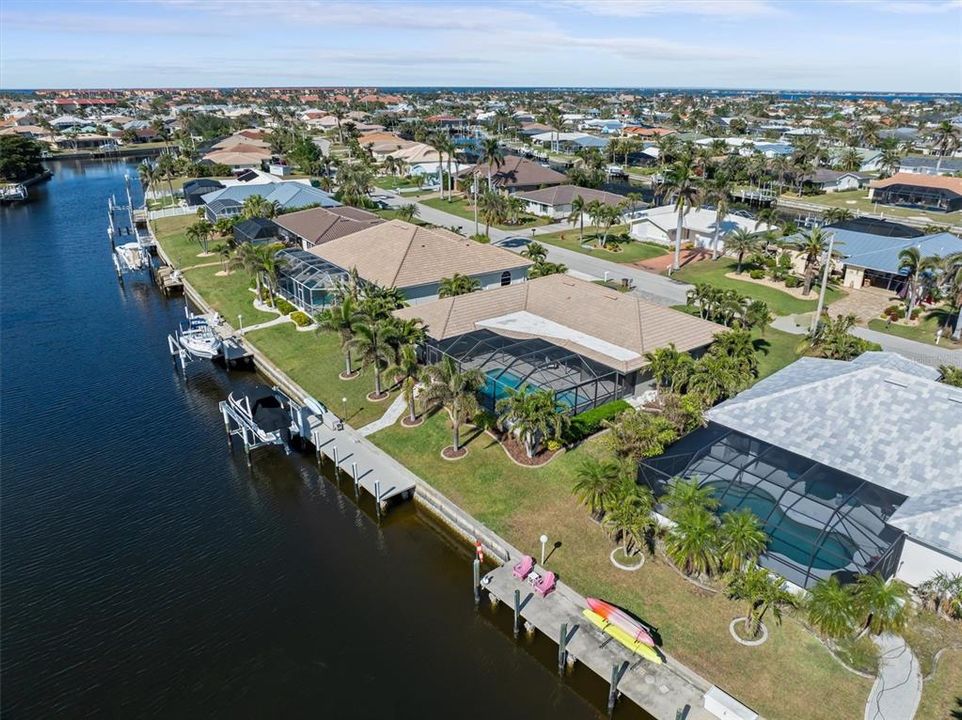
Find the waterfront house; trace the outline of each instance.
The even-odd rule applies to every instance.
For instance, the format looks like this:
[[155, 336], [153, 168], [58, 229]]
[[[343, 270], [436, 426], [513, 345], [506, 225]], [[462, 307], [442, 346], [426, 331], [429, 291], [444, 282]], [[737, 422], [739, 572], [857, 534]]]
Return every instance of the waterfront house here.
[[503, 164], [499, 166], [487, 163], [480, 163], [459, 173], [461, 178], [471, 178], [476, 172], [480, 178], [487, 179], [490, 171], [491, 180], [494, 187], [511, 193], [564, 184], [568, 176], [532, 161], [516, 155], [506, 155]]
[[182, 187], [182, 194], [188, 206], [199, 206], [204, 204], [203, 195], [216, 191], [225, 187], [223, 183], [218, 180], [211, 178], [197, 178], [185, 182]]
[[857, 172], [839, 171], [823, 168], [817, 168], [812, 172], [805, 175], [802, 179], [803, 184], [808, 188], [827, 193], [855, 190], [865, 186], [869, 180], [868, 176]]
[[250, 169], [259, 169], [265, 161], [271, 160], [272, 154], [270, 150], [256, 145], [241, 143], [236, 143], [227, 148], [213, 150], [203, 155], [201, 159], [213, 164], [226, 165], [233, 170]]
[[[629, 233], [634, 239], [665, 245], [674, 244], [678, 218], [678, 214], [673, 204], [642, 210], [629, 220]], [[712, 210], [696, 207], [685, 213], [682, 220], [682, 242], [691, 242], [695, 247], [711, 248], [714, 240], [716, 225], [716, 212]], [[756, 225], [755, 221], [740, 215], [728, 214], [722, 219], [719, 236], [719, 251], [724, 251], [724, 236], [740, 228], [752, 232], [767, 231], [771, 227], [764, 223]]]
[[942, 157], [935, 155], [915, 155], [902, 158], [899, 167], [899, 173], [908, 173], [934, 175], [951, 175], [962, 173], [962, 157]]
[[411, 304], [437, 299], [440, 281], [459, 273], [477, 280], [482, 289], [522, 283], [526, 280], [530, 261], [505, 249], [475, 242], [443, 228], [428, 228], [397, 220], [391, 220], [314, 246], [308, 251], [333, 265], [346, 270], [356, 269], [361, 279], [367, 282], [400, 289]]
[[245, 199], [258, 194], [269, 202], [276, 203], [280, 211], [288, 211], [312, 206], [331, 207], [340, 206], [339, 202], [325, 192], [309, 185], [295, 181], [279, 181], [265, 183], [234, 185], [207, 193], [202, 196], [208, 221], [215, 222], [224, 217], [233, 217], [238, 215]]
[[238, 245], [247, 242], [254, 244], [268, 243], [277, 241], [279, 237], [279, 228], [272, 220], [265, 218], [251, 218], [238, 222], [233, 228], [234, 243]]
[[940, 212], [949, 212], [962, 210], [962, 178], [901, 172], [885, 179], [870, 182], [869, 198], [875, 202], [882, 204], [909, 207]]
[[619, 207], [626, 212], [630, 210], [625, 196], [600, 190], [582, 187], [570, 184], [550, 187], [537, 190], [519, 192], [515, 195], [526, 202], [526, 212], [543, 217], [547, 217], [557, 220], [565, 219], [572, 213], [572, 203], [577, 197], [581, 197], [586, 203], [597, 202], [613, 207]]
[[581, 132], [560, 132], [549, 131], [532, 136], [530, 141], [539, 143], [548, 148], [556, 148], [561, 152], [573, 154], [582, 149], [593, 148], [604, 150], [609, 143], [608, 139]]
[[601, 404], [645, 391], [652, 382], [645, 353], [673, 344], [678, 350], [700, 354], [724, 328], [712, 322], [646, 301], [642, 298], [558, 273], [510, 286], [443, 299], [398, 310], [394, 314], [403, 319], [419, 318], [425, 323], [428, 340], [425, 349], [426, 362], [433, 363], [448, 355], [462, 368], [479, 369], [488, 379], [483, 394], [484, 405], [491, 411], [498, 399], [524, 384], [555, 390], [559, 403], [578, 413]]
[[760, 563], [804, 589], [821, 579], [834, 576], [846, 583], [861, 574], [878, 573], [916, 585], [938, 572], [962, 573], [962, 390], [937, 381], [940, 372], [891, 353], [869, 352], [850, 362], [806, 357], [795, 362], [707, 412], [709, 424], [672, 445], [662, 456], [641, 461], [638, 478], [661, 498], [675, 478], [691, 479], [712, 489], [722, 512], [746, 508], [758, 515], [770, 540]]
[[277, 217], [274, 221], [279, 229], [280, 236], [288, 243], [299, 245], [306, 251], [313, 247], [385, 222], [380, 216], [365, 210], [349, 206], [341, 206], [326, 208], [313, 208], [306, 210], [288, 213]]

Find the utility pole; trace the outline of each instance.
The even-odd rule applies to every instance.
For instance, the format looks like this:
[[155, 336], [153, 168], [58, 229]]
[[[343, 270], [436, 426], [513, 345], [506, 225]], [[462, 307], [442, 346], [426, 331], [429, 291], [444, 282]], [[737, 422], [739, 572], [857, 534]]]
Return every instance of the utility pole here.
[[813, 335], [817, 329], [823, 309], [833, 249], [835, 234], [831, 233], [829, 236], [829, 244], [824, 262], [822, 280], [816, 312], [812, 319], [810, 327], [810, 331]]

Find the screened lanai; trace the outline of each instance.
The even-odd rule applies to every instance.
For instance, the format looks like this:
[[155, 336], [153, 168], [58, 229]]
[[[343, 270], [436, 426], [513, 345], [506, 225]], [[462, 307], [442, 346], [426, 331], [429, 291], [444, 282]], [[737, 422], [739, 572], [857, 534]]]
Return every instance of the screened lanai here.
[[658, 498], [668, 491], [674, 478], [696, 479], [701, 486], [711, 487], [718, 502], [718, 514], [747, 507], [759, 518], [770, 541], [760, 563], [798, 586], [807, 588], [820, 579], [836, 574], [843, 582], [863, 573], [880, 572], [887, 577], [893, 573], [902, 532], [886, 523], [907, 498], [849, 474], [711, 422], [708, 427], [687, 436], [671, 447], [665, 455], [644, 460], [639, 466], [639, 480], [649, 486]]
[[498, 400], [506, 396], [509, 388], [516, 389], [524, 385], [531, 389], [543, 388], [555, 391], [558, 405], [574, 413], [579, 413], [601, 404], [630, 394], [634, 386], [634, 373], [627, 375], [539, 338], [519, 339], [503, 336], [488, 330], [478, 330], [441, 341], [430, 341], [425, 350], [427, 363], [436, 363], [445, 355], [452, 357], [462, 369], [478, 369], [486, 376], [486, 384], [482, 392], [482, 405], [492, 412]]
[[281, 267], [279, 271], [278, 286], [280, 294], [292, 303], [311, 315], [330, 303], [330, 296], [338, 280], [346, 277], [347, 273], [341, 268], [309, 252], [294, 248], [278, 251], [277, 257]]

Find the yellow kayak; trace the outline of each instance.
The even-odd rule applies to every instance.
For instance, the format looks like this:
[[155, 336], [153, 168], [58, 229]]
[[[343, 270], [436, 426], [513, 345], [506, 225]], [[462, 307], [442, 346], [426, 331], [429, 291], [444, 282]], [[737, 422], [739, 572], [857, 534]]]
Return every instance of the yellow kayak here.
[[649, 661], [656, 664], [663, 664], [663, 660], [656, 650], [637, 640], [629, 633], [607, 621], [599, 615], [589, 609], [584, 609], [583, 614], [591, 623], [636, 654]]

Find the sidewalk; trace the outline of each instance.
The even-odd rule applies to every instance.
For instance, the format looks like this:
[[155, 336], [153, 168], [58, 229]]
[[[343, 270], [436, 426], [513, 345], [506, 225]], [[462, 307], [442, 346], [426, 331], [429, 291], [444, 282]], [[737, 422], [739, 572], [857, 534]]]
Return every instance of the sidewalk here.
[[884, 350], [898, 353], [905, 357], [929, 366], [937, 367], [942, 364], [962, 367], [962, 350], [954, 350], [911, 340], [861, 327], [852, 328], [851, 333], [856, 336], [880, 344]]
[[914, 716], [921, 697], [922, 679], [919, 663], [909, 647], [901, 637], [889, 633], [874, 639], [880, 651], [880, 665], [879, 672], [867, 702], [864, 716], [864, 720], [911, 720]]

